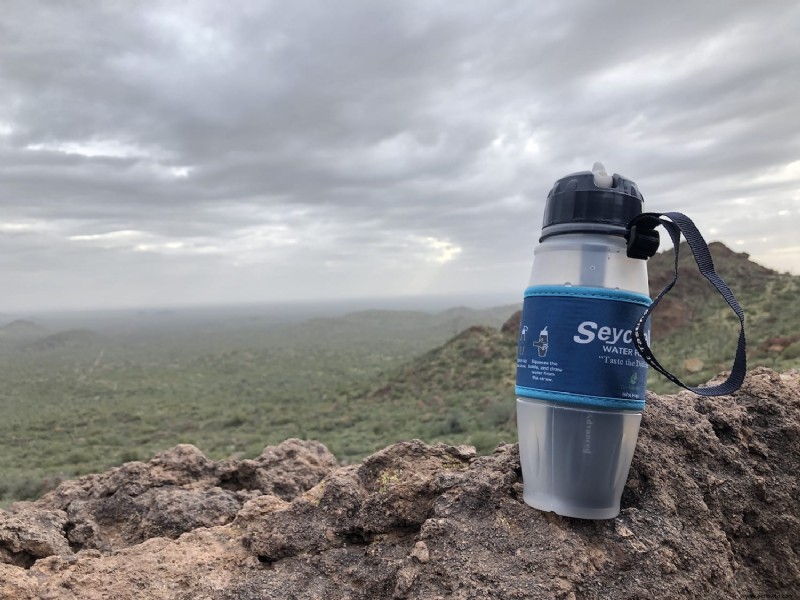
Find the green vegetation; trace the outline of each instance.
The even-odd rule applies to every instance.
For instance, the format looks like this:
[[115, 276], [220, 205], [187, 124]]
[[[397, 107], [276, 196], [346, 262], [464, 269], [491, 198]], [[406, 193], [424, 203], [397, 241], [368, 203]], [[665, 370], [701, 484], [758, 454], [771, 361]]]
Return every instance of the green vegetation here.
[[[690, 386], [704, 383], [722, 371], [730, 369], [735, 353], [739, 330], [738, 319], [712, 285], [699, 274], [686, 243], [681, 246], [680, 274], [678, 283], [654, 312], [653, 348], [660, 362]], [[747, 254], [733, 252], [720, 243], [710, 245], [718, 272], [729, 285], [745, 311], [748, 340], [748, 366], [763, 365], [779, 370], [800, 366], [797, 350], [790, 347], [800, 341], [800, 277], [787, 274], [779, 274], [749, 261]], [[657, 294], [671, 276], [674, 258], [671, 251], [656, 256], [650, 261], [651, 295]], [[676, 386], [651, 369], [648, 388], [658, 393], [673, 393]], [[693, 359], [702, 360], [702, 368], [689, 369], [687, 363]]]
[[[81, 328], [53, 332], [22, 320], [0, 328], [0, 504], [36, 496], [67, 478], [134, 460], [144, 460], [178, 443], [194, 443], [211, 458], [256, 456], [266, 446], [294, 436], [324, 442], [341, 461], [354, 462], [394, 441], [414, 438], [475, 446], [481, 454], [490, 452], [499, 441], [516, 441], [514, 383], [517, 327], [512, 318], [502, 332], [500, 327], [517, 306], [481, 311], [455, 309], [440, 313], [370, 311], [279, 326], [274, 318], [201, 325], [188, 324], [100, 333]], [[734, 315], [684, 256], [680, 283], [656, 312], [653, 330], [654, 348], [661, 361], [688, 383], [703, 383], [731, 364], [739, 327]], [[719, 245], [712, 246], [717, 267], [743, 304], [748, 317], [749, 363], [784, 369], [800, 366], [800, 277], [772, 273]], [[651, 260], [652, 292], [660, 291], [670, 273], [672, 256], [664, 253]], [[651, 371], [649, 388], [663, 394], [679, 390]], [[392, 486], [392, 473], [386, 473], [381, 485]]]
[[[435, 315], [417, 312], [369, 311], [338, 318], [315, 319], [288, 327], [233, 326], [103, 334], [76, 329], [52, 334], [40, 330], [20, 332], [19, 321], [0, 332], [0, 376], [3, 382], [0, 409], [0, 502], [32, 498], [66, 478], [101, 470], [132, 460], [144, 460], [178, 443], [194, 443], [212, 458], [257, 456], [265, 446], [293, 437], [323, 440], [341, 460], [354, 461], [392, 441], [413, 436], [414, 414], [399, 406], [397, 412], [363, 399], [375, 379], [450, 338], [476, 321], [498, 327], [516, 307], [504, 307], [482, 311], [456, 309]], [[411, 420], [399, 433], [397, 423]]]

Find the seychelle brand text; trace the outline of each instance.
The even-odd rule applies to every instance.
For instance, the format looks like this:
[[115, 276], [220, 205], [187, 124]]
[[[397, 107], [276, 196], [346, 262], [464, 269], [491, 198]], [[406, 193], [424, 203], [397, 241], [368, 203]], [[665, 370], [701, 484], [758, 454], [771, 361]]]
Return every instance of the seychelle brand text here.
[[[625, 344], [632, 344], [632, 337], [633, 333], [631, 329], [622, 329], [614, 327], [604, 326], [599, 326], [596, 322], [590, 321], [584, 321], [577, 327], [578, 335], [573, 336], [573, 340], [577, 343], [582, 344], [588, 344], [592, 342], [596, 339], [602, 342], [608, 342], [615, 346], [620, 340]], [[649, 332], [645, 334], [649, 344]]]

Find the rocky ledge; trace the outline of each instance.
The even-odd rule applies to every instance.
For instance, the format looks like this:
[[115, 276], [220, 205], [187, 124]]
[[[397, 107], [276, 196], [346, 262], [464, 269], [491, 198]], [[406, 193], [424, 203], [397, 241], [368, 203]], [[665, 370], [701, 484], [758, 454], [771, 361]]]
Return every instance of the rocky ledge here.
[[0, 599], [258, 599], [269, 598], [326, 599], [421, 598], [428, 599], [515, 598], [800, 598], [800, 492], [797, 478], [800, 455], [800, 371], [779, 374], [764, 368], [753, 370], [742, 390], [734, 396], [706, 400], [687, 392], [671, 396], [650, 395], [619, 518], [605, 521], [582, 521], [537, 511], [523, 504], [517, 445], [502, 445], [490, 456], [477, 456], [472, 448], [408, 441], [389, 446], [356, 465], [341, 467], [322, 444], [291, 439], [267, 449], [255, 460], [211, 462], [194, 446], [181, 445], [146, 462], [132, 462], [104, 473], [66, 482], [36, 502], [21, 502], [0, 513]]

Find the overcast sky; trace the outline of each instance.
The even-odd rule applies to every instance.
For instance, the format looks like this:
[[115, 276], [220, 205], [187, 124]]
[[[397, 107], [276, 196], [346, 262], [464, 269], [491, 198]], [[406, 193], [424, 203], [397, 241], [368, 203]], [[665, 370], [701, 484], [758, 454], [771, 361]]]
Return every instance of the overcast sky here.
[[555, 179], [600, 161], [639, 184], [649, 210], [681, 210], [693, 217], [705, 234], [773, 269], [800, 272], [800, 2], [689, 2], [441, 1], [143, 2], [42, 2], [3, 0], [0, 27], [0, 310], [196, 304], [478, 292], [520, 292], [526, 285], [547, 192]]

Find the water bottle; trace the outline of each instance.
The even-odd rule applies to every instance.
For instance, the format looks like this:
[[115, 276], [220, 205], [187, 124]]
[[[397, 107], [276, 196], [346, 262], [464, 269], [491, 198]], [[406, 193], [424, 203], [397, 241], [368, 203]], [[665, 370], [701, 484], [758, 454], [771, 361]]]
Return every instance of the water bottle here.
[[625, 225], [642, 212], [643, 198], [633, 182], [617, 174], [610, 176], [599, 162], [589, 171], [572, 174], [557, 181], [548, 195], [539, 245], [535, 249], [530, 284], [525, 293], [517, 354], [517, 420], [525, 502], [531, 506], [565, 516], [589, 519], [606, 519], [616, 517], [636, 443], [645, 397], [647, 365], [634, 346], [633, 329], [650, 304], [646, 262], [626, 255]]

